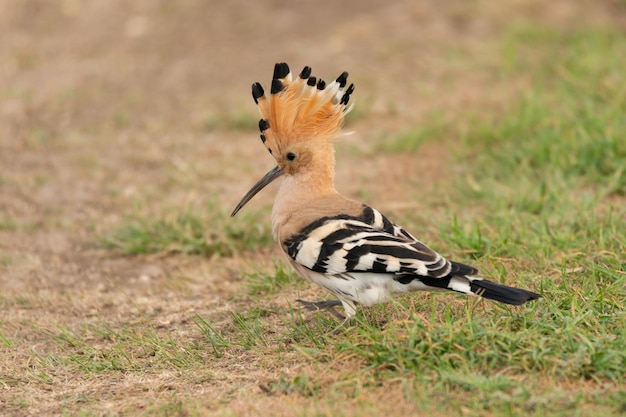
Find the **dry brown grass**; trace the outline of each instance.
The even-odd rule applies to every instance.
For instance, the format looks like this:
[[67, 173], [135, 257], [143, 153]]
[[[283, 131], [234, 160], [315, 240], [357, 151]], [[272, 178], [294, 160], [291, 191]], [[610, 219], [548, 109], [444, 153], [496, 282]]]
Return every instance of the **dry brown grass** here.
[[[229, 257], [205, 257], [169, 254], [126, 256], [102, 247], [98, 237], [118, 226], [129, 212], [149, 217], [171, 209], [215, 201], [227, 212], [258, 176], [272, 165], [253, 132], [256, 116], [248, 91], [252, 81], [267, 81], [274, 63], [285, 60], [295, 66], [311, 65], [324, 78], [348, 69], [355, 80], [357, 109], [349, 128], [358, 132], [339, 144], [338, 188], [349, 195], [367, 200], [384, 211], [406, 213], [435, 200], [417, 200], [412, 189], [417, 182], [428, 190], [455, 174], [446, 149], [430, 143], [421, 148], [419, 168], [414, 157], [379, 152], [377, 146], [384, 137], [408, 130], [439, 108], [450, 120], [467, 106], [498, 111], [500, 104], [526, 86], [524, 77], [509, 85], [494, 80], [494, 45], [505, 28], [519, 21], [537, 21], [564, 27], [585, 23], [617, 22], [614, 2], [526, 1], [488, 2], [400, 2], [374, 1], [285, 3], [273, 1], [61, 1], [13, 0], [0, 4], [0, 335], [8, 341], [0, 346], [0, 409], [8, 415], [52, 415], [82, 413], [86, 415], [269, 415], [382, 415], [392, 403], [394, 415], [415, 415], [418, 405], [404, 393], [402, 380], [367, 385], [368, 375], [356, 358], [343, 355], [329, 363], [308, 360], [306, 354], [285, 343], [283, 336], [289, 325], [289, 305], [299, 292], [314, 298], [318, 291], [305, 287], [250, 301], [241, 270], [271, 270], [277, 253], [271, 246]], [[252, 303], [270, 312], [265, 324], [269, 349], [234, 349], [217, 358], [208, 350], [191, 349], [205, 339], [192, 320], [197, 314], [228, 330], [234, 328], [229, 311], [246, 311]], [[309, 396], [298, 389], [272, 390], [271, 385], [306, 375], [320, 394]], [[103, 366], [104, 357], [120, 356], [119, 368], [92, 369], [71, 359], [74, 355]], [[252, 211], [271, 204], [272, 192], [256, 197]]]

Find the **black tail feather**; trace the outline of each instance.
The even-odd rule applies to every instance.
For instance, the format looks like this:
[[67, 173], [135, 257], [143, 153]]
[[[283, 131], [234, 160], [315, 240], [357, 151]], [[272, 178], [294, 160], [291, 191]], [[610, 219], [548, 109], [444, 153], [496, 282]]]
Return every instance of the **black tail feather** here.
[[520, 305], [533, 300], [540, 298], [542, 295], [522, 289], [510, 287], [485, 280], [470, 280], [470, 286], [472, 293], [480, 296], [489, 299], [512, 305]]
[[394, 278], [399, 282], [406, 285], [416, 280], [429, 287], [443, 289], [481, 297], [507, 304], [514, 305], [520, 305], [530, 301], [538, 299], [541, 295], [527, 290], [511, 287], [495, 283], [487, 280], [460, 275], [449, 275], [445, 277], [438, 278], [415, 275], [403, 274]]

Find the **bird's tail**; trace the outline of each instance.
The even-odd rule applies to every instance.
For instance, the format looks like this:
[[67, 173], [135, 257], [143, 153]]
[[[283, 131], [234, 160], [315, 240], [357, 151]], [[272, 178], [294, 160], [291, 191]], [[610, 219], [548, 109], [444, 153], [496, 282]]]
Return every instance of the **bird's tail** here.
[[467, 277], [469, 281], [470, 291], [474, 295], [512, 305], [520, 305], [533, 300], [540, 298], [542, 295], [526, 290], [507, 286], [482, 279], [478, 279]]
[[518, 288], [511, 287], [496, 283], [476, 277], [460, 276], [448, 276], [440, 278], [420, 277], [419, 280], [424, 284], [430, 287], [434, 287], [489, 299], [503, 303], [513, 305], [520, 305], [533, 300], [540, 298], [541, 295], [533, 292]]
[[348, 105], [351, 95], [354, 90], [354, 84], [347, 85], [348, 73], [344, 72], [331, 82], [327, 83], [323, 80], [312, 75], [311, 67], [306, 66], [299, 74], [294, 76], [286, 63], [276, 63], [269, 94], [266, 93], [261, 84], [257, 82], [252, 85], [252, 95], [262, 117], [259, 123], [262, 141], [272, 155], [279, 155], [282, 149], [297, 141], [312, 140], [329, 140], [334, 138], [338, 133], [344, 122], [344, 117], [351, 109], [353, 105]]

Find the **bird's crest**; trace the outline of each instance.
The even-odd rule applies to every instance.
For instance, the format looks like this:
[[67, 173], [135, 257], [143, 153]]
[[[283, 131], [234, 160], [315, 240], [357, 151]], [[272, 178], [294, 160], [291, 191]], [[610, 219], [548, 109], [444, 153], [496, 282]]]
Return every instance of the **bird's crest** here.
[[267, 95], [259, 82], [252, 85], [252, 95], [260, 111], [262, 118], [259, 122], [259, 128], [261, 132], [261, 139], [270, 153], [277, 157], [283, 148], [296, 142], [312, 140], [319, 141], [327, 141], [335, 138], [343, 124], [345, 114], [351, 110], [352, 106], [348, 106], [350, 96], [354, 89], [353, 84], [346, 88], [348, 73], [344, 72], [335, 80], [328, 84], [324, 80], [311, 76], [311, 68], [306, 66], [295, 79], [286, 63], [276, 63], [269, 95]]

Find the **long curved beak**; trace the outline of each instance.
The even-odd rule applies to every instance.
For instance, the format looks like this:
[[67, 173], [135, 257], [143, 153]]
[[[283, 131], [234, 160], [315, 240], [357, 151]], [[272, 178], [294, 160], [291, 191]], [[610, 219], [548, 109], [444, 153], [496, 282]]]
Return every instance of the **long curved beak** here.
[[231, 217], [235, 216], [239, 210], [243, 208], [245, 204], [249, 201], [259, 192], [269, 184], [273, 181], [279, 177], [284, 173], [280, 167], [276, 166], [266, 174], [251, 188], [237, 205], [231, 214]]

